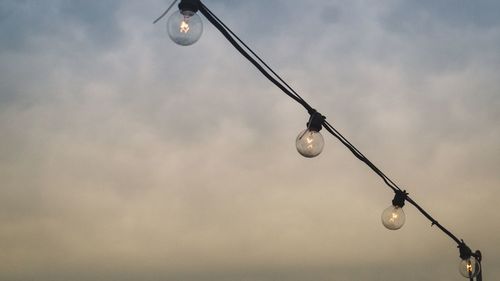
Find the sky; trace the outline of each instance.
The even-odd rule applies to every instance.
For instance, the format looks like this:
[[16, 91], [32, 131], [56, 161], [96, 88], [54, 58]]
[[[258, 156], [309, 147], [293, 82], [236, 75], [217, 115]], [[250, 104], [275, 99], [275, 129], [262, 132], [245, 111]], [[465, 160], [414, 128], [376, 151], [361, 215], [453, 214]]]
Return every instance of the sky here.
[[[334, 138], [323, 131], [326, 148], [317, 158], [305, 159], [296, 152], [295, 139], [308, 120], [307, 112], [272, 85], [229, 44], [203, 16], [204, 32], [198, 43], [188, 47], [177, 46], [166, 36], [166, 19], [153, 26], [152, 22], [169, 5], [169, 1], [0, 0], [0, 281], [122, 281], [126, 280], [223, 281], [364, 281], [390, 281], [465, 280], [458, 273], [459, 256], [454, 242], [434, 227], [413, 206], [405, 205], [406, 223], [398, 232], [385, 229], [380, 222], [381, 212], [392, 203], [393, 192]], [[446, 227], [473, 248], [483, 251], [484, 280], [500, 279], [500, 212], [496, 211], [500, 196], [500, 16], [500, 2], [492, 0], [355, 1], [247, 1], [207, 0], [203, 2], [370, 159]]]

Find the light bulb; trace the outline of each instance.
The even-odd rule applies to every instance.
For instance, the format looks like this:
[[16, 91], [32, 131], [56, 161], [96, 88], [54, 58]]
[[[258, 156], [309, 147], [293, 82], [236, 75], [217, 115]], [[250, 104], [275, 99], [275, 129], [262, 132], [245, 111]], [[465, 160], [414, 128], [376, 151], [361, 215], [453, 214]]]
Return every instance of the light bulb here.
[[461, 260], [459, 267], [460, 274], [466, 278], [475, 278], [479, 273], [481, 269], [480, 268], [480, 264], [475, 257], [471, 256], [469, 258]]
[[188, 10], [179, 10], [170, 16], [167, 22], [167, 31], [170, 38], [176, 43], [180, 45], [185, 46], [191, 45], [198, 41], [202, 34], [203, 30], [203, 24], [201, 19], [199, 15], [192, 11]]
[[385, 227], [390, 230], [395, 230], [399, 229], [404, 225], [405, 221], [405, 214], [402, 208], [397, 206], [391, 205], [383, 211], [382, 216], [381, 215], [382, 222]]
[[296, 142], [296, 146], [297, 150], [301, 155], [305, 157], [310, 158], [314, 157], [318, 155], [322, 152], [324, 145], [324, 141], [323, 137], [320, 132], [314, 130], [308, 129], [303, 130], [297, 137]]

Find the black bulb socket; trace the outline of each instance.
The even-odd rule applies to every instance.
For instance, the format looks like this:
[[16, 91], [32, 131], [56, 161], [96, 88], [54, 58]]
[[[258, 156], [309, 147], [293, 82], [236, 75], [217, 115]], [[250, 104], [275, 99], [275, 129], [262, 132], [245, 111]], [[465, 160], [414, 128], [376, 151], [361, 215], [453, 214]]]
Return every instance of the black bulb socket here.
[[318, 132], [322, 129], [322, 126], [326, 118], [321, 114], [315, 110], [310, 113], [310, 117], [308, 122], [307, 125], [308, 129]]
[[470, 248], [466, 245], [464, 241], [462, 239], [462, 242], [458, 245], [460, 257], [462, 260], [466, 260], [468, 259], [472, 256], [472, 252]]
[[402, 208], [404, 206], [408, 193], [405, 191], [397, 190], [396, 189], [394, 198], [392, 201], [392, 205], [396, 207]]
[[183, 12], [186, 11], [190, 11], [194, 13], [195, 13], [198, 11], [201, 4], [202, 3], [198, 0], [181, 0], [181, 1], [178, 6], [179, 10]]

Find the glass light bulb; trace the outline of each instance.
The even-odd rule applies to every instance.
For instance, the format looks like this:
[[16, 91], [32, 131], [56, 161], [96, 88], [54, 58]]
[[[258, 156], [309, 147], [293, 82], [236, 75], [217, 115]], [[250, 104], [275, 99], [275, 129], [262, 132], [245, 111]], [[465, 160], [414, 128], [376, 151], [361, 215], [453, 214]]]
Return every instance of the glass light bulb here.
[[402, 208], [395, 206], [391, 205], [383, 211], [382, 216], [381, 215], [382, 222], [385, 227], [390, 230], [395, 230], [399, 229], [404, 225], [405, 221], [405, 214]]
[[461, 261], [459, 265], [459, 268], [460, 274], [466, 278], [475, 278], [479, 273], [481, 269], [480, 270], [480, 265], [476, 258], [472, 256], [469, 258]]
[[193, 12], [188, 10], [182, 11], [179, 10], [170, 16], [167, 22], [167, 31], [170, 38], [176, 43], [180, 45], [185, 46], [191, 45], [198, 41], [202, 34], [203, 30], [203, 24], [200, 16]]
[[297, 150], [301, 155], [305, 157], [310, 158], [314, 157], [318, 155], [322, 152], [324, 145], [324, 140], [320, 132], [314, 131], [315, 130], [306, 129], [300, 133], [297, 137], [296, 142], [296, 146]]

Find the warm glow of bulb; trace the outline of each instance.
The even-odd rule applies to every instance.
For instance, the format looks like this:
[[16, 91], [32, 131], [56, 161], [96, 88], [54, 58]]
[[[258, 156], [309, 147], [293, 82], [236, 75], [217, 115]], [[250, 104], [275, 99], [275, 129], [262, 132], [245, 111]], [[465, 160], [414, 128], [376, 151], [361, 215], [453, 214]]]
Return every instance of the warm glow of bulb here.
[[479, 273], [481, 269], [479, 263], [475, 257], [471, 256], [470, 258], [461, 261], [459, 266], [459, 270], [462, 276], [466, 278], [475, 278]]
[[324, 140], [321, 134], [317, 131], [312, 130], [306, 129], [300, 133], [297, 137], [296, 142], [296, 147], [298, 151], [301, 155], [305, 157], [310, 158], [314, 157], [318, 155], [322, 152], [324, 145]]
[[190, 28], [188, 23], [184, 20], [183, 20], [180, 25], [180, 32], [182, 33], [186, 33], [188, 32]]
[[186, 10], [182, 11], [179, 10], [170, 16], [167, 22], [167, 31], [170, 38], [177, 44], [184, 46], [188, 46], [193, 44], [198, 41], [202, 34], [203, 30], [203, 24], [201, 19], [199, 15], [195, 12]]
[[395, 213], [392, 213], [392, 217], [390, 218], [390, 222], [394, 223], [395, 221], [398, 217], [399, 216]]
[[383, 224], [387, 229], [391, 230], [395, 230], [399, 229], [404, 225], [405, 221], [405, 215], [402, 208], [395, 206], [391, 205], [383, 211], [381, 218]]
[[472, 272], [472, 265], [470, 261], [468, 261], [466, 268], [467, 266], [467, 270], [468, 272]]

